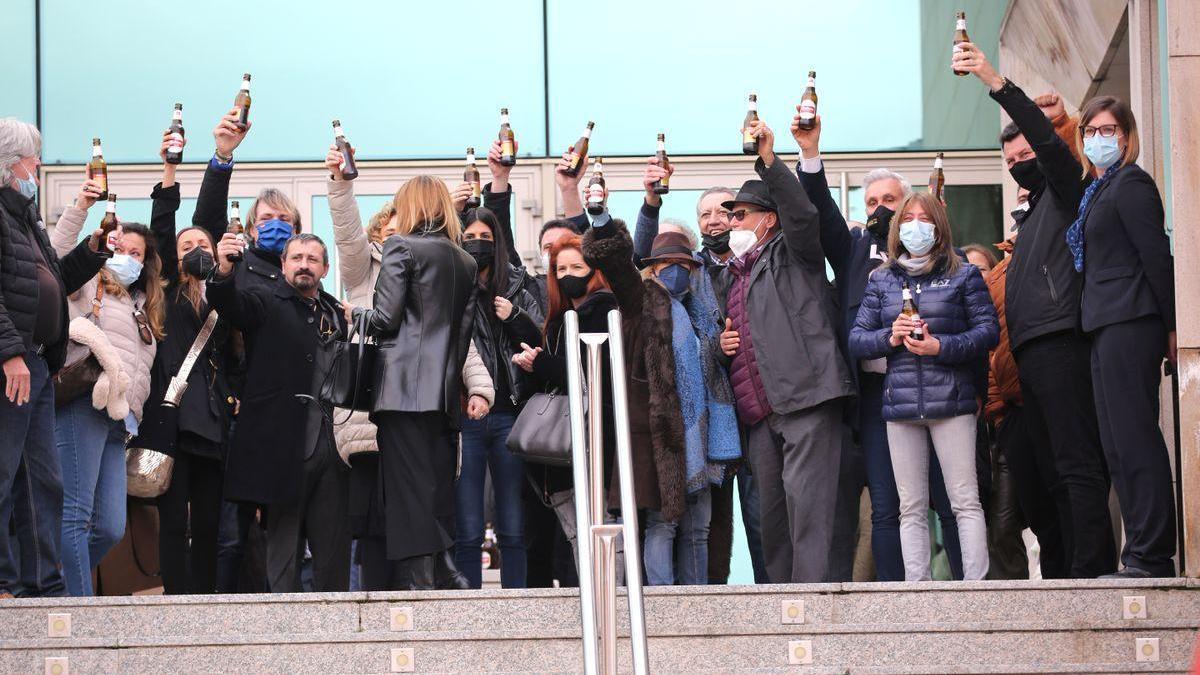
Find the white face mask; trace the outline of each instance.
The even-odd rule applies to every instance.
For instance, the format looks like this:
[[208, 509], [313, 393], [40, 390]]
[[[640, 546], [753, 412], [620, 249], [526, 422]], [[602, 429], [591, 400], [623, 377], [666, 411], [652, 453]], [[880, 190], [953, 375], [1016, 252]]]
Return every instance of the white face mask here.
[[757, 236], [755, 232], [751, 230], [730, 230], [729, 245], [730, 249], [735, 257], [741, 257], [751, 250], [757, 242]]

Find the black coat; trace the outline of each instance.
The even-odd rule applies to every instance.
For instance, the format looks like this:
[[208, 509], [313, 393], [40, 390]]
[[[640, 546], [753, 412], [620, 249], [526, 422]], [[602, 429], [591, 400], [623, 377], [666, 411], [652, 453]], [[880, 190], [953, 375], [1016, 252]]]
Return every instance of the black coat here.
[[37, 254], [32, 247], [37, 245], [62, 290], [59, 299], [62, 331], [58, 342], [45, 346], [44, 356], [52, 374], [62, 367], [65, 357], [69, 321], [66, 296], [76, 291], [95, 276], [105, 264], [106, 258], [91, 250], [86, 239], [60, 260], [50, 243], [37, 211], [36, 204], [11, 188], [3, 187], [0, 191], [0, 363], [16, 356], [24, 356], [31, 348], [35, 321], [40, 300], [37, 270]]
[[483, 206], [494, 212], [504, 233], [510, 263], [513, 265], [519, 276], [518, 280], [520, 288], [531, 295], [544, 316], [547, 302], [544, 277], [537, 277], [529, 273], [521, 263], [521, 257], [517, 251], [511, 217], [512, 189], [510, 185], [507, 191], [502, 193], [491, 192], [491, 182], [484, 187], [483, 198]]
[[1058, 332], [1078, 330], [1082, 280], [1075, 270], [1064, 233], [1076, 217], [1082, 193], [1082, 168], [1043, 113], [1011, 80], [999, 91], [990, 93], [1021, 130], [1037, 157], [1037, 164], [1044, 178], [1043, 185], [1029, 194], [1030, 210], [1020, 229], [1006, 277], [1006, 319], [1012, 349], [1015, 353], [1023, 344], [1034, 338]]
[[[236, 429], [231, 440], [226, 467], [225, 496], [227, 500], [266, 504], [290, 503], [298, 496], [301, 483], [301, 468], [306, 449], [313, 441], [306, 432], [310, 416], [309, 401], [296, 395], [316, 396], [315, 373], [323, 351], [328, 348], [318, 336], [319, 319], [295, 289], [286, 283], [277, 284], [270, 290], [240, 288], [231, 277], [210, 279], [207, 286], [208, 301], [221, 315], [247, 336], [246, 377]], [[338, 301], [322, 291], [321, 300], [336, 309], [337, 330], [346, 335], [346, 326]]]
[[543, 321], [543, 311], [533, 296], [523, 289], [522, 285], [526, 276], [523, 269], [510, 267], [509, 281], [504, 297], [512, 303], [514, 309], [508, 320], [502, 321], [497, 318], [494, 308], [494, 298], [489, 290], [476, 285], [474, 306], [475, 316], [473, 339], [476, 348], [496, 386], [498, 405], [501, 390], [507, 391], [509, 398], [506, 404], [514, 407], [520, 405], [534, 393], [535, 387], [528, 381], [527, 374], [512, 362], [511, 356], [519, 351], [521, 342], [536, 346], [541, 340], [540, 327]]
[[358, 310], [367, 313], [367, 331], [378, 339], [381, 364], [374, 374], [375, 399], [372, 412], [444, 412], [450, 425], [457, 426], [460, 408], [461, 374], [475, 322], [474, 294], [476, 263], [468, 254], [440, 233], [424, 236], [392, 236], [385, 243], [372, 309]]
[[1164, 213], [1162, 200], [1152, 177], [1136, 164], [1131, 164], [1116, 171], [1092, 196], [1083, 226], [1085, 239], [1082, 305], [1082, 328], [1090, 332], [1112, 324], [1149, 316], [1160, 316], [1168, 332], [1175, 330], [1175, 302], [1173, 276], [1173, 259], [1168, 238], [1164, 230]]

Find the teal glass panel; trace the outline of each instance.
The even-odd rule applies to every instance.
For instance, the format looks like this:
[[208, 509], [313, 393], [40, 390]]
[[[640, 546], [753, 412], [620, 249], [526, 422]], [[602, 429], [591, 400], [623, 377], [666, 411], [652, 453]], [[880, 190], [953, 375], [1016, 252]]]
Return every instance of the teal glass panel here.
[[0, 14], [3, 18], [5, 65], [0, 70], [0, 118], [13, 117], [36, 124], [36, 62], [35, 39], [35, 0], [4, 0], [0, 9]]

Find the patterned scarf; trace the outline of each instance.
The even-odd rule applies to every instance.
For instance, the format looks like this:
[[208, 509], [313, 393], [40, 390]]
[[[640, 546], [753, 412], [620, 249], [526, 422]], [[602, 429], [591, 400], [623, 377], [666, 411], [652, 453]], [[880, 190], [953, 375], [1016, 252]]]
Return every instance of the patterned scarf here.
[[1098, 180], [1093, 180], [1086, 188], [1079, 206], [1078, 215], [1076, 219], [1069, 227], [1066, 232], [1066, 239], [1074, 260], [1074, 266], [1077, 272], [1083, 272], [1084, 262], [1084, 221], [1091, 200], [1098, 188], [1104, 184], [1122, 165], [1118, 162], [1110, 166]]

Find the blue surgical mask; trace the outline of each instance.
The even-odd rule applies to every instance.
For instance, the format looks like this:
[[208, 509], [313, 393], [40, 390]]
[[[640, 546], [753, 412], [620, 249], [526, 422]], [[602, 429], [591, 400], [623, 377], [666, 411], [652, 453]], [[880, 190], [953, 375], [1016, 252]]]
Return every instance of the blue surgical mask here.
[[1114, 164], [1120, 159], [1121, 153], [1117, 136], [1104, 137], [1097, 133], [1091, 137], [1084, 139], [1084, 152], [1093, 165], [1103, 170], [1108, 168]]
[[899, 237], [901, 242], [912, 257], [922, 257], [931, 250], [936, 240], [934, 223], [920, 220], [904, 221], [900, 226]]
[[256, 245], [259, 249], [279, 255], [283, 252], [286, 243], [294, 234], [293, 225], [279, 219], [271, 219], [258, 225], [257, 230]]
[[27, 174], [27, 178], [16, 178], [18, 192], [24, 197], [31, 200], [36, 199], [38, 192], [38, 185], [34, 177], [34, 172], [26, 167], [23, 162], [16, 165], [24, 169]]
[[139, 278], [142, 272], [143, 266], [141, 262], [129, 255], [125, 254], [114, 254], [111, 258], [107, 260], [105, 265], [108, 270], [123, 287], [127, 288]]
[[659, 280], [672, 296], [678, 297], [689, 290], [691, 278], [688, 268], [680, 264], [672, 264], [660, 270], [657, 275]]

